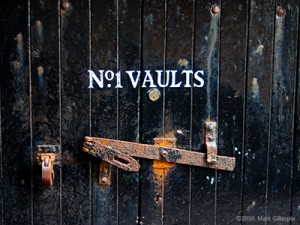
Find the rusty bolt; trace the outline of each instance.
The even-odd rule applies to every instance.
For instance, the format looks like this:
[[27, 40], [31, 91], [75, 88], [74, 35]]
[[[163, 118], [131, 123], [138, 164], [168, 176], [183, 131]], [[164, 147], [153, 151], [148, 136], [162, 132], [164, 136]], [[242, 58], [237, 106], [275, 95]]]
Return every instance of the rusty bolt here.
[[278, 17], [280, 17], [284, 16], [286, 12], [284, 8], [280, 6], [278, 7], [277, 8], [276, 13]]
[[62, 5], [60, 6], [62, 10], [68, 10], [69, 9], [71, 5], [69, 1], [64, 1], [60, 4]]
[[219, 5], [212, 5], [211, 10], [212, 14], [216, 14], [214, 15], [220, 14], [220, 12], [221, 10]]
[[105, 176], [101, 177], [100, 181], [100, 185], [108, 185], [109, 181], [110, 180], [106, 177]]
[[166, 153], [167, 155], [167, 151], [166, 150], [162, 150], [161, 153], [165, 155]]
[[213, 124], [209, 124], [208, 127], [209, 130], [213, 130], [214, 129], [214, 125]]
[[152, 88], [154, 89], [150, 89], [148, 92], [148, 93], [150, 100], [154, 102], [157, 101], [160, 97], [161, 96], [160, 91], [156, 88]]
[[162, 150], [160, 153], [163, 158], [164, 156], [164, 158], [168, 156], [168, 152], [166, 150]]
[[108, 182], [108, 178], [106, 177], [102, 177], [101, 180], [101, 182], [106, 183]]

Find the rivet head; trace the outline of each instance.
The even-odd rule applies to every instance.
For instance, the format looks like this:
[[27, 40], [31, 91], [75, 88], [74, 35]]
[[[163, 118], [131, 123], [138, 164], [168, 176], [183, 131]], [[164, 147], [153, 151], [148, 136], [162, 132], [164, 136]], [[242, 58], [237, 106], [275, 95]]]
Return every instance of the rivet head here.
[[219, 5], [212, 5], [211, 9], [211, 13], [217, 15], [218, 13], [219, 15], [221, 10]]
[[100, 178], [100, 180], [99, 184], [102, 186], [108, 186], [109, 184], [110, 183], [108, 178], [104, 176]]
[[209, 130], [213, 130], [214, 129], [214, 125], [212, 124], [210, 124], [207, 126]]
[[169, 153], [165, 150], [162, 150], [161, 153], [163, 155], [167, 155]]
[[148, 91], [149, 99], [154, 102], [158, 100], [159, 99], [161, 95], [159, 90], [156, 88], [152, 88], [154, 89], [151, 89]]
[[106, 177], [102, 177], [101, 180], [102, 182], [106, 183], [108, 180], [108, 178]]
[[280, 6], [278, 6], [276, 11], [276, 15], [279, 17], [280, 17], [284, 16], [286, 12], [284, 8]]

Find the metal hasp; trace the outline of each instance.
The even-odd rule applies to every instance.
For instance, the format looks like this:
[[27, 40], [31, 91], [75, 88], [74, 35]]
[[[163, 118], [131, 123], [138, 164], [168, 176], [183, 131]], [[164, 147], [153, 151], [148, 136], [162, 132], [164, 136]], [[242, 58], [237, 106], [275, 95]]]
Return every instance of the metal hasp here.
[[41, 165], [42, 169], [42, 183], [45, 187], [49, 187], [53, 185], [54, 176], [54, 172], [53, 165], [59, 163], [58, 159], [58, 155], [59, 146], [53, 145], [38, 145], [37, 147], [37, 151], [35, 159], [38, 164]]
[[216, 122], [212, 121], [209, 121], [205, 122], [205, 142], [207, 153], [207, 162], [212, 164], [216, 163], [217, 159], [217, 145], [216, 140], [217, 142], [217, 137]]
[[205, 123], [205, 142], [207, 150], [207, 154], [205, 153], [191, 151], [173, 148], [169, 148], [158, 146], [123, 141], [93, 137], [85, 137], [85, 141], [83, 147], [83, 151], [102, 160], [127, 171], [138, 172], [141, 165], [132, 157], [164, 161], [169, 162], [194, 166], [210, 168], [214, 169], [232, 171], [235, 167], [235, 158], [233, 157], [221, 156], [217, 155], [216, 135], [217, 131], [216, 122], [210, 121]]

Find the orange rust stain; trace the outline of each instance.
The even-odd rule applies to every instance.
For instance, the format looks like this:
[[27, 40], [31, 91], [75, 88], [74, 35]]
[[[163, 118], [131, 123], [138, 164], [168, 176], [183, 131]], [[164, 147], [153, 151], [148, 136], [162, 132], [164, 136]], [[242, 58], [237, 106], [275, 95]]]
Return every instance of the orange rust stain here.
[[[153, 160], [153, 169], [155, 174], [160, 177], [165, 176], [166, 176], [169, 170], [175, 166], [175, 163], [166, 162], [157, 160]], [[176, 146], [176, 139], [173, 134], [169, 134], [169, 133], [165, 135], [167, 137], [163, 138], [163, 137], [154, 138], [154, 145], [171, 148], [175, 148]]]
[[163, 162], [158, 160], [154, 160], [153, 162], [153, 166], [154, 172], [157, 176], [162, 176], [167, 174], [170, 168], [174, 167], [175, 163]]

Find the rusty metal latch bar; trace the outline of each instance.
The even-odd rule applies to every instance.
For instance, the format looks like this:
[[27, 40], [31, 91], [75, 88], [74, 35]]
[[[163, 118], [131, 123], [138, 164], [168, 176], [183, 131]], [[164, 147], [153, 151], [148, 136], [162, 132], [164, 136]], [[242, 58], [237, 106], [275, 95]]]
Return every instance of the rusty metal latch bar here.
[[206, 129], [205, 139], [207, 151], [207, 155], [206, 153], [197, 152], [174, 148], [169, 148], [151, 145], [116, 140], [93, 137], [85, 137], [85, 141], [83, 146], [83, 150], [91, 155], [101, 159], [124, 170], [128, 171], [137, 172], [140, 167], [139, 163], [132, 157], [164, 161], [169, 162], [194, 166], [203, 167], [221, 170], [233, 171], [235, 164], [235, 158], [233, 157], [221, 156], [217, 155], [216, 132], [217, 134], [216, 123], [211, 121], [205, 123]]
[[124, 170], [129, 171], [138, 171], [140, 167], [139, 163], [133, 158], [125, 152], [123, 152], [107, 145], [106, 145], [97, 138], [87, 137], [85, 137], [85, 141], [83, 149], [84, 151], [113, 165]]

